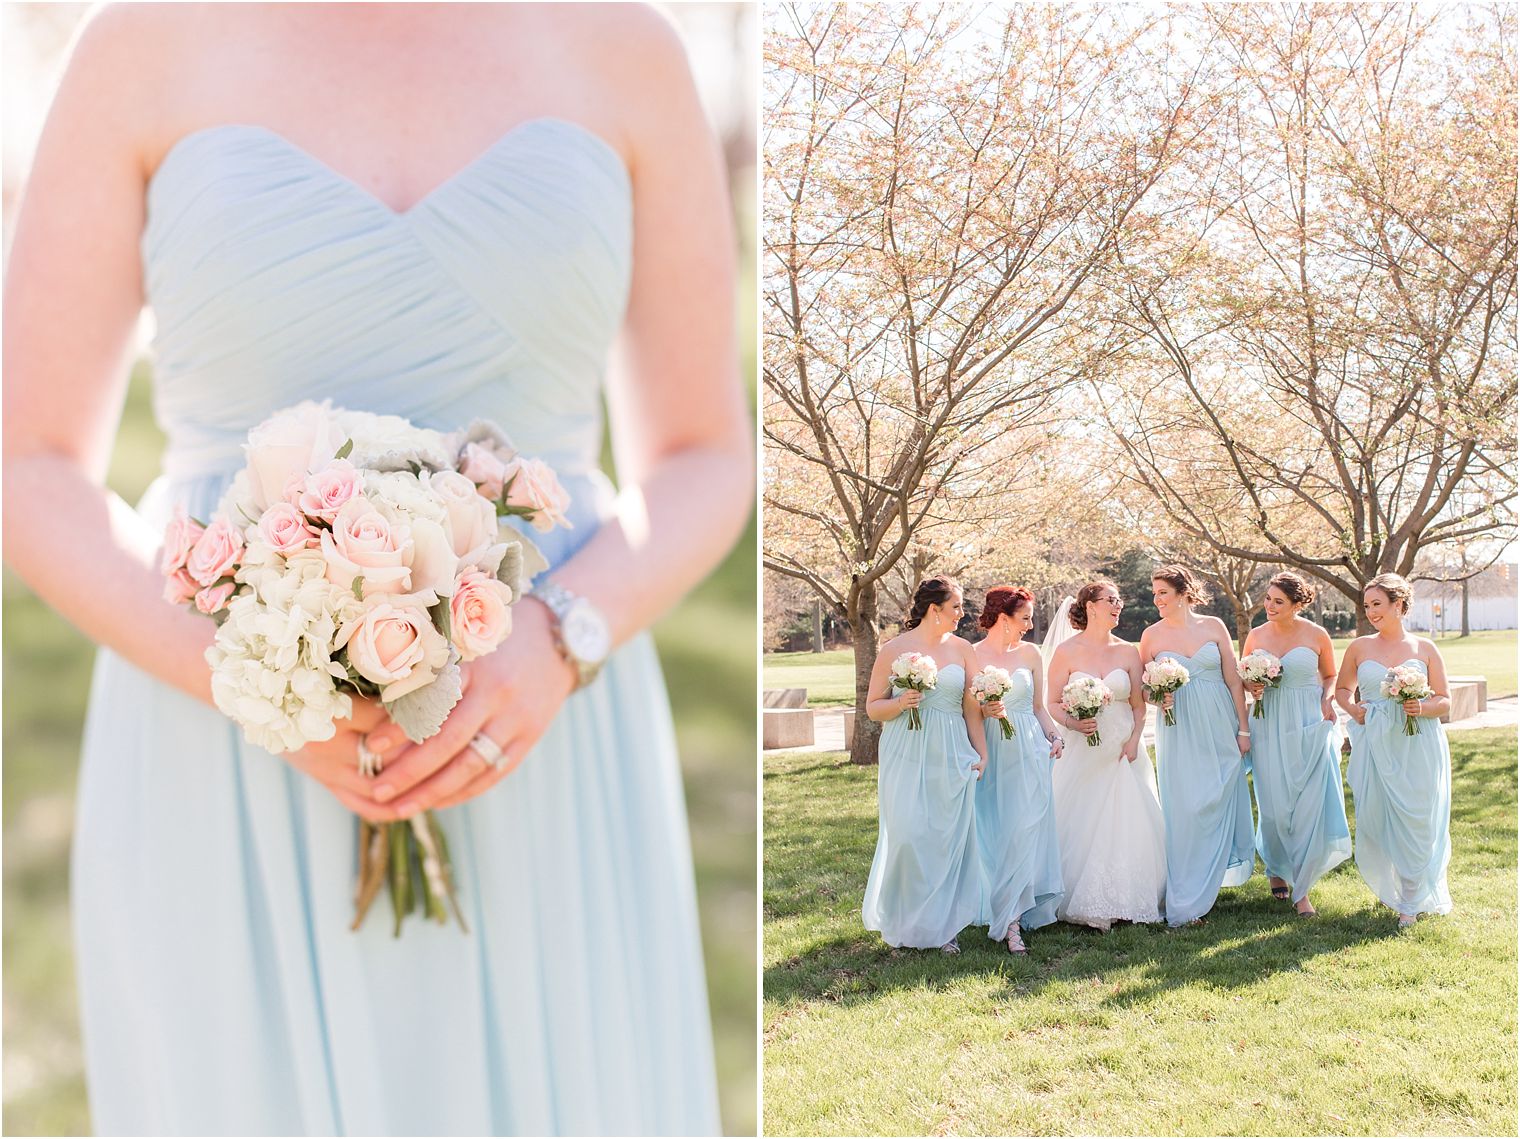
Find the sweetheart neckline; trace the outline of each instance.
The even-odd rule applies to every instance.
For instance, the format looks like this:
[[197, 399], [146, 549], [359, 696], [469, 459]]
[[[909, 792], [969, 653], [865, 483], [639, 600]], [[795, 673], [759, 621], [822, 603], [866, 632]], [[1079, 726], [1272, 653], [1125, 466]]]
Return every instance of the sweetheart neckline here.
[[1073, 670], [1071, 674], [1072, 676], [1080, 675], [1106, 682], [1107, 678], [1115, 673], [1121, 673], [1127, 675], [1127, 669], [1119, 667], [1110, 670], [1101, 676], [1089, 673], [1084, 670]]
[[222, 132], [249, 132], [267, 138], [387, 214], [395, 222], [405, 222], [430, 207], [439, 196], [474, 172], [510, 142], [535, 129], [546, 127], [566, 128], [575, 136], [592, 143], [599, 152], [611, 159], [622, 176], [625, 189], [631, 189], [631, 175], [621, 153], [597, 132], [573, 120], [551, 115], [541, 115], [525, 119], [511, 126], [458, 168], [404, 209], [395, 208], [364, 186], [274, 128], [262, 124], [233, 122], [212, 124], [187, 132], [169, 146], [145, 184], [145, 199], [151, 202], [162, 173], [178, 155], [193, 144]]
[[1216, 642], [1211, 641], [1207, 641], [1199, 649], [1189, 654], [1182, 653], [1176, 650], [1167, 649], [1159, 650], [1156, 655], [1159, 656], [1165, 653], [1180, 657], [1187, 660], [1192, 660], [1207, 647], [1212, 646], [1216, 648], [1216, 654], [1219, 650]]

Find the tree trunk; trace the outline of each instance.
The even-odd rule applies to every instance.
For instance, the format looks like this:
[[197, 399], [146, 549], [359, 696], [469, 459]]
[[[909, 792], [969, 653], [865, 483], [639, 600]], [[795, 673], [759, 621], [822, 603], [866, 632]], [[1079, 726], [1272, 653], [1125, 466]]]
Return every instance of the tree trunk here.
[[1464, 577], [1461, 583], [1461, 637], [1468, 637], [1471, 633], [1469, 611], [1470, 589], [1470, 578]]
[[1251, 614], [1248, 602], [1231, 593], [1229, 599], [1232, 605], [1237, 645], [1237, 655], [1243, 655], [1245, 650], [1245, 643], [1251, 627]]
[[815, 599], [813, 603], [813, 620], [812, 625], [813, 653], [820, 653], [824, 652], [823, 631], [823, 612], [821, 600]]
[[856, 710], [854, 735], [850, 755], [852, 763], [871, 766], [877, 762], [877, 746], [882, 725], [866, 717], [866, 703], [870, 696], [869, 683], [878, 649], [879, 633], [878, 598], [876, 586], [872, 584], [861, 589], [856, 609], [856, 616], [851, 626], [855, 665]]

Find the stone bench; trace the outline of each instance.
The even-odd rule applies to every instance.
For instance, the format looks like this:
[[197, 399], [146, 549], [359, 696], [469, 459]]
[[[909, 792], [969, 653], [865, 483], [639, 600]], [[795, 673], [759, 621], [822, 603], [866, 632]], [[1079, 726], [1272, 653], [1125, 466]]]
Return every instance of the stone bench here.
[[1486, 678], [1482, 677], [1465, 676], [1459, 677], [1454, 676], [1448, 678], [1450, 693], [1450, 712], [1441, 718], [1442, 722], [1447, 723], [1463, 720], [1476, 715], [1487, 709], [1487, 687]]
[[763, 715], [763, 750], [769, 750], [812, 745], [815, 741], [814, 714], [811, 709], [765, 708]]
[[856, 712], [852, 708], [842, 712], [844, 739], [844, 747], [847, 751], [852, 747], [855, 727]]
[[805, 708], [807, 704], [807, 690], [803, 688], [766, 689], [763, 693], [763, 707], [769, 709], [798, 709]]

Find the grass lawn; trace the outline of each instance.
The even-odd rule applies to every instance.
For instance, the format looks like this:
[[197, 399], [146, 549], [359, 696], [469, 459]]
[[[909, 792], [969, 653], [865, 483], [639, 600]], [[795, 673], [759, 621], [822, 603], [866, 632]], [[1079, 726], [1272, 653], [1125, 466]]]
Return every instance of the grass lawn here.
[[809, 706], [854, 706], [854, 666], [852, 650], [831, 650], [823, 653], [799, 652], [783, 652], [767, 653], [762, 657], [763, 688], [803, 687], [807, 689]]
[[[833, 650], [818, 654], [808, 652], [768, 653], [763, 656], [764, 688], [806, 687], [810, 706], [848, 706], [854, 703], [853, 654], [850, 650]], [[1515, 630], [1479, 631], [1466, 638], [1448, 636], [1437, 641], [1451, 675], [1482, 675], [1488, 677], [1488, 695], [1490, 699], [1517, 695], [1517, 635]], [[1334, 644], [1338, 661], [1351, 638], [1336, 638]]]
[[842, 754], [800, 753], [765, 756], [764, 1126], [768, 1135], [826, 1134], [1390, 1134], [1515, 1135], [1516, 1122], [1516, 751], [1513, 731], [1453, 732], [1452, 915], [1422, 920], [1409, 935], [1397, 935], [1393, 915], [1378, 907], [1349, 862], [1320, 881], [1312, 895], [1323, 916], [1306, 922], [1270, 898], [1264, 875], [1224, 895], [1204, 926], [1179, 930], [1121, 925], [1108, 935], [1058, 924], [1029, 934], [1030, 955], [1016, 960], [975, 927], [962, 934], [962, 956], [890, 948], [860, 926], [860, 902], [876, 836], [875, 770], [852, 766]]
[[[67, 869], [79, 746], [94, 649], [8, 572], [4, 575], [4, 1134], [89, 1134], [67, 903]], [[755, 799], [755, 528], [752, 521], [746, 536], [719, 570], [654, 630], [674, 708], [690, 819], [725, 1132], [754, 1135], [756, 1126]], [[109, 481], [128, 501], [136, 501], [156, 467], [163, 442], [150, 418], [146, 372], [139, 372], [131, 387]]]

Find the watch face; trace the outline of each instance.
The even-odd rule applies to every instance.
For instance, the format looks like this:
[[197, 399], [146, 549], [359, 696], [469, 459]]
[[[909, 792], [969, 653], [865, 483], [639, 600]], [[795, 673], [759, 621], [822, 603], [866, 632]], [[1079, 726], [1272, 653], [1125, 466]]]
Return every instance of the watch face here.
[[610, 647], [610, 636], [605, 621], [589, 604], [579, 601], [570, 607], [562, 621], [561, 636], [568, 651], [578, 660], [586, 664], [599, 664], [607, 657]]

